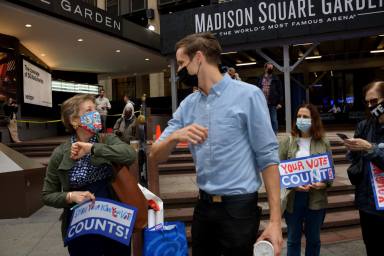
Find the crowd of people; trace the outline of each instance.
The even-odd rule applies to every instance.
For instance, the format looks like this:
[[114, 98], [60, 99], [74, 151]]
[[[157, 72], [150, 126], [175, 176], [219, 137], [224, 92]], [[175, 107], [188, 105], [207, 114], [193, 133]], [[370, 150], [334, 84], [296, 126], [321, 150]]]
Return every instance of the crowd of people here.
[[[153, 144], [150, 153], [152, 160], [158, 163], [165, 161], [179, 142], [188, 143], [196, 168], [199, 198], [193, 214], [192, 233], [192, 255], [197, 256], [203, 255], [212, 256], [252, 256], [255, 241], [267, 240], [273, 245], [275, 255], [280, 255], [283, 243], [282, 228], [282, 213], [287, 225], [287, 255], [301, 255], [301, 238], [303, 229], [306, 238], [305, 255], [315, 256], [320, 254], [320, 234], [327, 207], [327, 189], [332, 185], [332, 181], [317, 182], [289, 189], [286, 194], [286, 207], [282, 211], [279, 166], [280, 161], [331, 152], [318, 110], [311, 104], [301, 105], [295, 114], [292, 125], [292, 133], [278, 141], [276, 110], [282, 107], [282, 84], [273, 74], [273, 64], [265, 64], [265, 72], [256, 86], [245, 83], [231, 74], [233, 70], [223, 75], [219, 70], [221, 46], [211, 33], [188, 35], [176, 44], [176, 57], [178, 65], [178, 76], [180, 80], [197, 81], [197, 89], [181, 102], [160, 138]], [[121, 139], [109, 134], [102, 143], [98, 134], [105, 126], [106, 118], [110, 104], [102, 92], [97, 99], [84, 95], [75, 96], [65, 101], [62, 107], [62, 121], [71, 134], [71, 138], [53, 152], [48, 167], [43, 190], [44, 204], [64, 209], [62, 230], [64, 235], [71, 214], [70, 207], [85, 200], [95, 200], [95, 196], [116, 199], [110, 185], [112, 177], [111, 163], [132, 164], [137, 153], [125, 142], [131, 139], [132, 131], [127, 131], [135, 123], [134, 106], [128, 97], [124, 98], [126, 105], [114, 128], [115, 132]], [[371, 162], [384, 171], [384, 82], [374, 82], [365, 87], [364, 96], [371, 115], [358, 125], [354, 138], [343, 140], [352, 164], [348, 173], [356, 186], [356, 203], [359, 210], [363, 237], [368, 255], [380, 255], [380, 236], [371, 231], [384, 228], [384, 213], [376, 210], [369, 171]], [[130, 255], [130, 248], [116, 243], [107, 238], [94, 235], [86, 235], [69, 243], [68, 248], [71, 255]], [[268, 196], [269, 210], [269, 223], [258, 238], [261, 213], [258, 205], [258, 192], [263, 182]]]

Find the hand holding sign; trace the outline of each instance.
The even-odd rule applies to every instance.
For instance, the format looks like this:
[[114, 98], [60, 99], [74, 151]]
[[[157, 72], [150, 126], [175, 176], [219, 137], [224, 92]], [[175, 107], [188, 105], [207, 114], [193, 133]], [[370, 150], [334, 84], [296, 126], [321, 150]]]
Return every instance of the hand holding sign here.
[[69, 204], [70, 203], [76, 203], [78, 204], [83, 202], [89, 200], [95, 201], [95, 197], [94, 194], [88, 191], [74, 191], [69, 193], [71, 193], [70, 200]]
[[324, 189], [326, 185], [324, 181], [332, 180], [335, 178], [335, 174], [333, 166], [331, 157], [326, 153], [322, 154], [314, 155], [307, 157], [287, 160], [280, 163], [279, 168], [281, 183], [281, 188], [294, 188], [298, 191], [307, 191], [311, 188], [318, 189]]
[[310, 190], [310, 186], [308, 185], [306, 186], [299, 186], [295, 188], [296, 191], [307, 192]]
[[318, 190], [326, 188], [326, 184], [323, 182], [316, 182], [314, 183], [309, 185], [309, 187], [314, 189]]

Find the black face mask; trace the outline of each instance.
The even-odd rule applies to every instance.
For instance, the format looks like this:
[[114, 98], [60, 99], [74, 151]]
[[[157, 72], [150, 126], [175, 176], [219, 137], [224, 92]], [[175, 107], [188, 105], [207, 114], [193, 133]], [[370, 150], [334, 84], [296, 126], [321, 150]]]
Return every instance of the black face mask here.
[[379, 119], [384, 113], [384, 102], [380, 102], [382, 103], [379, 103], [375, 106], [373, 106], [369, 107], [370, 112], [373, 118], [374, 117], [375, 119]]
[[267, 72], [269, 75], [273, 73], [273, 69], [267, 69]]
[[183, 67], [177, 74], [179, 81], [183, 83], [189, 87], [198, 86], [198, 80], [197, 75], [189, 75], [188, 71], [186, 67]]

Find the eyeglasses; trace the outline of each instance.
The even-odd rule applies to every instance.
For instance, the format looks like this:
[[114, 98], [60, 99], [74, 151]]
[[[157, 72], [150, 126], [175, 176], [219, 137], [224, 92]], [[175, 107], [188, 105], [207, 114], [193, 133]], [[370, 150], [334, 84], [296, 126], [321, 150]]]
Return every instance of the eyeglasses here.
[[379, 100], [380, 99], [376, 98], [374, 99], [370, 99], [372, 100], [365, 101], [365, 104], [368, 106], [374, 106], [378, 104]]

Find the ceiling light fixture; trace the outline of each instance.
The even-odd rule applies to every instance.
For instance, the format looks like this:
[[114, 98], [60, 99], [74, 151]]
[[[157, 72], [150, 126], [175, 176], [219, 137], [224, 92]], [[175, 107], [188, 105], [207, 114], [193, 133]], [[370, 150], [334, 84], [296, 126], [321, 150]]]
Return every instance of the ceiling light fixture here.
[[256, 62], [248, 62], [246, 63], [237, 63], [236, 66], [245, 66], [254, 65], [258, 63]]
[[146, 57], [145, 61], [149, 61], [151, 59], [147, 58]]
[[384, 37], [384, 34], [381, 34], [377, 36]]
[[120, 53], [122, 51], [118, 49], [114, 51], [117, 53]]
[[375, 53], [373, 54], [380, 53], [384, 53], [384, 49], [380, 49], [382, 50], [373, 50], [369, 52], [371, 53]]
[[77, 40], [78, 42], [82, 42], [85, 41], [81, 38], [78, 38]]
[[323, 57], [319, 55], [317, 56], [311, 56], [305, 57], [306, 60], [317, 59], [319, 59]]
[[30, 24], [26, 24], [25, 27], [30, 28], [33, 26]]
[[42, 53], [41, 56], [44, 57], [47, 55], [44, 53]]
[[155, 31], [155, 26], [153, 25], [149, 25], [148, 28], [150, 31]]
[[235, 51], [231, 51], [233, 52], [225, 52], [221, 53], [221, 55], [225, 55], [234, 54], [238, 53]]

